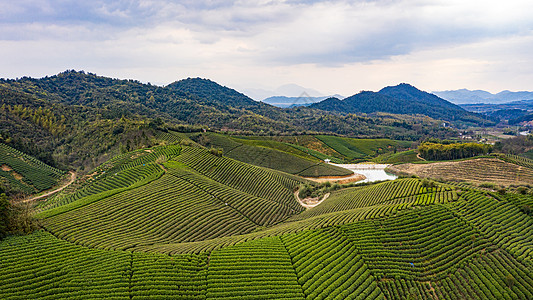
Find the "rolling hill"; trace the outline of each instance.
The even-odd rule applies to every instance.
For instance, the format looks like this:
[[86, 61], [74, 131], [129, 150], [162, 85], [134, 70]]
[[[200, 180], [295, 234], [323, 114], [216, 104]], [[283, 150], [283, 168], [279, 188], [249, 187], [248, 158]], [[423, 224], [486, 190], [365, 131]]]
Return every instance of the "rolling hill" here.
[[0, 191], [10, 194], [22, 193], [27, 194], [37, 193], [49, 189], [58, 183], [66, 172], [50, 166], [40, 161], [35, 158], [25, 154], [4, 144], [0, 143], [0, 180]]
[[364, 91], [350, 97], [341, 100], [334, 98], [330, 98], [310, 106], [312, 108], [341, 113], [367, 113], [384, 112], [398, 114], [425, 115], [437, 119], [448, 121], [459, 121], [477, 124], [483, 122], [482, 116], [466, 111], [460, 107], [436, 96], [419, 90], [408, 84], [400, 84], [396, 86], [386, 87], [378, 92]]
[[165, 86], [157, 86], [133, 80], [113, 79], [82, 71], [69, 70], [53, 76], [38, 78], [0, 79], [0, 141], [18, 150], [33, 156], [52, 166], [64, 169], [91, 169], [118, 153], [156, 145], [158, 132], [170, 129], [185, 132], [197, 132], [203, 129], [220, 132], [230, 132], [245, 135], [292, 135], [305, 133], [320, 134], [334, 134], [372, 138], [389, 138], [407, 140], [416, 140], [428, 135], [444, 138], [458, 134], [452, 130], [442, 130], [438, 121], [421, 116], [410, 116], [394, 114], [374, 114], [370, 116], [344, 115], [317, 109], [302, 107], [283, 109], [253, 100], [239, 92], [206, 79], [192, 78], [181, 80]]
[[476, 90], [460, 89], [458, 90], [438, 91], [432, 92], [442, 98], [446, 99], [454, 103], [459, 104], [478, 104], [482, 103], [487, 104], [501, 104], [513, 101], [528, 100], [533, 100], [533, 92], [524, 91], [516, 92], [512, 92], [507, 90], [494, 94], [486, 91], [480, 90]]
[[330, 176], [346, 176], [354, 173], [348, 170], [324, 163], [323, 159], [330, 158], [325, 155], [321, 155], [321, 159], [309, 154], [309, 149], [300, 149], [291, 144], [279, 142], [259, 137], [231, 137], [219, 134], [209, 133], [196, 133], [190, 135], [192, 139], [203, 145], [203, 146], [223, 149], [224, 156], [240, 161], [259, 166], [281, 171], [292, 174], [309, 177]]
[[[40, 205], [39, 217], [45, 229], [26, 236], [10, 236], [0, 241], [0, 254], [2, 258], [0, 299], [29, 298], [79, 298], [90, 299], [108, 297], [120, 299], [173, 298], [196, 299], [497, 299], [529, 299], [533, 297], [533, 221], [522, 206], [531, 202], [531, 196], [513, 193], [501, 194], [454, 183], [437, 182], [431, 187], [416, 177], [346, 188], [332, 192], [327, 200], [314, 208], [304, 209], [293, 196], [293, 190], [305, 180], [288, 174], [255, 166], [216, 155], [196, 145], [174, 145], [141, 149], [118, 155], [79, 180], [75, 188], [63, 191]], [[522, 159], [522, 168], [529, 168], [530, 164]]]

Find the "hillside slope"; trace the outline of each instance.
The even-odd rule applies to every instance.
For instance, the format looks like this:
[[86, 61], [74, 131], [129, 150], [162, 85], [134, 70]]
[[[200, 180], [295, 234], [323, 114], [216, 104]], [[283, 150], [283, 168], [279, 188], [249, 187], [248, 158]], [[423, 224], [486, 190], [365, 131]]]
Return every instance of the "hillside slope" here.
[[218, 157], [202, 149], [175, 145], [132, 152], [116, 158], [111, 165], [101, 168], [94, 173], [95, 180], [88, 183], [78, 193], [59, 195], [52, 201], [61, 204], [38, 214], [48, 230], [64, 239], [88, 246], [121, 249], [128, 249], [146, 245], [175, 242], [190, 242], [248, 233], [261, 227], [278, 223], [303, 209], [293, 196], [293, 191], [303, 179], [242, 163], [228, 158]]
[[[212, 157], [207, 164], [201, 150], [184, 148], [176, 158], [186, 154], [180, 161], [189, 162], [198, 173], [191, 172], [172, 157], [164, 164], [169, 176], [196, 183], [176, 193], [168, 193], [166, 188], [138, 190], [134, 197], [123, 197], [123, 206], [111, 203], [99, 213], [99, 222], [86, 222], [105, 199], [86, 207], [70, 219], [55, 220], [55, 225], [45, 225], [57, 236], [41, 231], [25, 237], [10, 237], [0, 242], [2, 298], [96, 298], [111, 294], [120, 299], [154, 298], [229, 299], [241, 298], [268, 299], [410, 299], [529, 299], [533, 297], [533, 260], [532, 236], [533, 220], [514, 204], [530, 196], [500, 195], [442, 184], [428, 189], [415, 177], [337, 191], [325, 203], [271, 227], [246, 234], [229, 236], [195, 242], [168, 243], [168, 239], [155, 238], [172, 231], [176, 237], [192, 233], [189, 226], [172, 226], [165, 230], [165, 224], [178, 216], [200, 216], [198, 212], [173, 208], [166, 200], [170, 195], [190, 197], [191, 190], [213, 187], [208, 193], [197, 200], [209, 204], [212, 197], [224, 197], [228, 190], [212, 182], [205, 185], [207, 177], [219, 174], [216, 179], [227, 186], [247, 186], [246, 177], [224, 178], [222, 163], [229, 160]], [[197, 237], [207, 233], [222, 232], [233, 226], [232, 219], [226, 219], [225, 223], [195, 231]], [[119, 246], [129, 250], [168, 253], [172, 255], [104, 250]], [[226, 214], [210, 215], [210, 223], [217, 224], [218, 219]], [[201, 217], [191, 223], [194, 228], [203, 222]], [[141, 195], [150, 190], [155, 201]], [[141, 215], [149, 212], [152, 216], [149, 222]], [[121, 158], [135, 163], [134, 155]], [[115, 228], [99, 226], [101, 221]], [[152, 208], [148, 210], [140, 202], [146, 203]], [[54, 226], [65, 228], [56, 232]], [[137, 223], [139, 217], [145, 221]]]
[[207, 147], [219, 148], [223, 150], [224, 156], [243, 162], [284, 172], [291, 174], [309, 177], [332, 176], [348, 176], [354, 172], [332, 165], [326, 164], [321, 160], [297, 148], [287, 144], [263, 138], [243, 137], [239, 138], [211, 133], [199, 133], [190, 135], [192, 139]]
[[48, 189], [58, 184], [60, 180], [66, 172], [52, 167], [34, 158], [4, 144], [0, 143], [0, 191], [10, 194], [15, 194], [19, 193], [30, 194], [40, 192]]
[[334, 98], [330, 98], [318, 103], [312, 105], [309, 107], [323, 110], [344, 113], [367, 113], [384, 112], [398, 114], [417, 114], [430, 116], [430, 117], [447, 121], [460, 121], [474, 123], [481, 123], [483, 120], [481, 116], [467, 111], [458, 106], [436, 96], [419, 90], [412, 86], [407, 84], [400, 84], [400, 85], [384, 88], [378, 92], [364, 91], [350, 97], [341, 100]]

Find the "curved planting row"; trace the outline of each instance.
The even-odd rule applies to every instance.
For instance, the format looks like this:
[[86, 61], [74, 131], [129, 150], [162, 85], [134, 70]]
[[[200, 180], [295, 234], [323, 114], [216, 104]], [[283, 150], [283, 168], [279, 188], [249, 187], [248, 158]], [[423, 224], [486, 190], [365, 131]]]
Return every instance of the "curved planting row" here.
[[186, 255], [172, 256], [157, 254], [133, 253], [131, 264], [131, 282], [130, 294], [132, 299], [205, 299], [207, 284], [206, 280], [207, 270], [207, 255]]
[[510, 255], [504, 251], [495, 251], [493, 252], [481, 255], [451, 274], [446, 278], [437, 282], [435, 287], [440, 294], [438, 299], [533, 299], [533, 267], [524, 266]]
[[304, 295], [297, 278], [289, 256], [279, 237], [273, 237], [253, 241], [222, 249], [211, 253], [209, 263], [207, 279], [207, 299], [304, 299]]
[[435, 300], [442, 299], [449, 299], [444, 297], [441, 291], [433, 288], [432, 283], [428, 282], [423, 283], [415, 280], [407, 280], [402, 278], [400, 279], [391, 279], [381, 280], [378, 284], [387, 299], [395, 299], [399, 300], [408, 299], [431, 299]]
[[57, 196], [41, 204], [42, 209], [50, 209], [73, 202], [84, 197], [116, 189], [125, 188], [154, 174], [162, 171], [161, 167], [154, 163], [149, 163], [127, 169], [114, 174], [110, 174], [96, 181], [92, 181], [91, 184], [87, 184], [77, 190], [73, 193]]
[[280, 173], [257, 167], [230, 159], [216, 156], [203, 149], [184, 147], [181, 155], [174, 160], [185, 164], [200, 173], [216, 181], [228, 186], [245, 192], [255, 196], [271, 200], [280, 204], [285, 205], [297, 212], [303, 210], [292, 194], [293, 190], [302, 181], [294, 177], [289, 177]]
[[[293, 174], [297, 174], [303, 176], [342, 176], [349, 175], [353, 172], [333, 165], [325, 165], [313, 155], [290, 144], [280, 142], [269, 139], [265, 139], [258, 137], [249, 137], [233, 138], [219, 134], [207, 133], [202, 133], [202, 144], [208, 147], [223, 148], [225, 156], [245, 163]], [[200, 141], [200, 136], [193, 137], [193, 139]], [[313, 172], [305, 171], [312, 168]]]
[[170, 173], [186, 181], [192, 185], [204, 191], [220, 202], [238, 211], [258, 225], [263, 226], [278, 223], [294, 214], [295, 210], [285, 205], [266, 199], [254, 196], [238, 190], [231, 188], [202, 175], [182, 169], [168, 168]]
[[300, 214], [290, 219], [297, 220], [328, 213], [381, 204], [394, 204], [412, 202], [416, 205], [418, 204], [441, 203], [458, 199], [456, 192], [451, 187], [442, 185], [432, 188], [423, 187], [419, 179], [408, 178], [380, 183], [368, 186], [349, 188], [334, 192], [331, 195], [328, 199], [319, 205]]
[[421, 281], [439, 279], [446, 276], [447, 272], [454, 266], [472, 256], [488, 246], [489, 242], [474, 229], [441, 205], [433, 205], [402, 213], [397, 216], [369, 221], [362, 221], [341, 227], [344, 233], [357, 245], [370, 268], [376, 270], [374, 274], [379, 278], [394, 278], [417, 279]]
[[112, 252], [90, 249], [59, 240], [44, 232], [39, 232], [28, 236], [8, 238], [0, 242], [0, 281], [2, 285], [0, 289], [0, 298], [5, 299], [93, 299], [109, 297], [116, 299], [128, 299], [130, 256], [127, 252]]
[[8, 155], [13, 157], [17, 157], [29, 164], [33, 165], [37, 167], [37, 166], [41, 169], [45, 169], [52, 173], [56, 176], [60, 176], [65, 173], [65, 172], [46, 164], [39, 160], [16, 149], [10, 147], [0, 142], [0, 154], [1, 152], [3, 157], [3, 155]]
[[368, 268], [355, 246], [349, 242], [338, 233], [338, 229], [330, 229], [328, 230], [306, 231], [302, 233], [282, 236], [282, 240], [290, 256], [300, 284], [307, 299], [384, 299], [382, 294]]
[[57, 184], [65, 172], [50, 166], [34, 158], [4, 144], [0, 144], [0, 176], [6, 177], [11, 185], [18, 188], [27, 193], [39, 192], [50, 188]]
[[288, 222], [284, 222], [263, 230], [243, 235], [222, 237], [205, 241], [185, 243], [180, 243], [158, 244], [135, 247], [140, 251], [167, 253], [171, 254], [208, 252], [220, 248], [234, 245], [249, 240], [280, 235], [300, 232], [306, 230], [311, 230], [339, 225], [347, 224], [362, 220], [378, 218], [392, 215], [397, 213], [398, 211], [412, 207], [412, 203], [401, 203], [403, 204], [385, 205], [380, 205], [360, 208], [321, 215], [297, 221]]
[[180, 143], [183, 140], [187, 140], [189, 139], [185, 134], [177, 132], [170, 131], [166, 132], [161, 131], [157, 131], [156, 135], [155, 136], [156, 138], [162, 140], [167, 141], [174, 144]]
[[196, 241], [210, 239], [223, 236], [248, 233], [258, 226], [238, 211], [224, 203], [230, 201], [215, 199], [212, 195], [183, 179], [167, 174], [157, 180], [138, 188], [120, 193], [82, 207], [52, 217], [45, 220], [45, 227], [61, 238], [92, 247], [101, 247], [119, 249], [126, 249], [145, 244]]
[[503, 200], [497, 200], [495, 195], [491, 196], [480, 192], [467, 192], [462, 197], [465, 201], [459, 201], [450, 207], [467, 220], [493, 242], [508, 251], [520, 260], [526, 260], [533, 264], [533, 219], [522, 212], [515, 205]]
[[78, 179], [74, 184], [55, 195], [46, 201], [39, 204], [40, 211], [56, 208], [71, 203], [82, 198], [104, 192], [115, 190], [119, 191], [137, 182], [142, 181], [155, 174], [160, 173], [162, 169], [155, 163], [161, 163], [180, 154], [181, 147], [177, 145], [171, 145], [169, 146], [156, 147], [149, 149], [142, 149], [118, 155], [93, 170], [92, 173]]
[[290, 146], [299, 150], [305, 153], [315, 157], [323, 161], [323, 160], [328, 159], [333, 163], [341, 164], [344, 162], [343, 160], [333, 156], [327, 155], [321, 152], [302, 146], [290, 143], [283, 143], [286, 145]]
[[141, 149], [117, 155], [107, 161], [93, 170], [93, 172], [90, 176], [92, 181], [97, 180], [109, 174], [114, 174], [127, 169], [145, 164], [156, 162], [163, 162], [171, 159], [179, 155], [181, 151], [181, 145], [169, 145], [167, 146], [159, 146], [146, 149]]
[[164, 255], [136, 253], [91, 249], [60, 240], [47, 233], [41, 231], [28, 236], [10, 237], [0, 241], [0, 283], [0, 299], [148, 299], [166, 299], [170, 298], [189, 299], [205, 299], [206, 279], [206, 257], [193, 255], [168, 256]]
[[533, 160], [532, 160], [528, 158], [517, 155], [506, 154], [504, 155], [500, 155], [499, 158], [504, 161], [508, 162], [522, 166], [532, 169], [533, 169]]
[[477, 183], [486, 183], [488, 182], [500, 185], [533, 184], [533, 169], [506, 162], [496, 158], [479, 158], [475, 159], [470, 159], [459, 161], [452, 161], [413, 165], [413, 164], [396, 165], [391, 167], [395, 172], [413, 174], [422, 177], [427, 177], [453, 181], [457, 180]]

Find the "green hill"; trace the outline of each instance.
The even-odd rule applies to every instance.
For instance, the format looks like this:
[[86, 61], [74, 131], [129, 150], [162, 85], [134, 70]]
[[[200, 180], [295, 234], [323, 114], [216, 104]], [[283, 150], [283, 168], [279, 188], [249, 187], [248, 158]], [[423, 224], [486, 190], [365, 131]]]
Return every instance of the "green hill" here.
[[326, 145], [344, 157], [348, 160], [368, 158], [372, 158], [384, 153], [391, 153], [411, 147], [411, 142], [405, 141], [399, 141], [387, 139], [365, 139], [349, 138], [333, 136], [320, 135], [315, 137]]
[[312, 155], [307, 152], [303, 152], [310, 150], [301, 147], [260, 137], [231, 137], [219, 134], [207, 133], [191, 134], [191, 138], [207, 147], [219, 148], [223, 149], [224, 156], [255, 165], [281, 171], [292, 174], [308, 177], [331, 176], [346, 176], [354, 173], [348, 170], [324, 163], [319, 157], [324, 159], [329, 158], [327, 155], [320, 155], [318, 151]]
[[228, 158], [218, 157], [204, 149], [175, 145], [132, 152], [116, 157], [91, 174], [92, 179], [76, 191], [57, 196], [44, 206], [45, 210], [38, 215], [47, 229], [60, 237], [86, 246], [125, 249], [157, 243], [190, 242], [248, 233], [262, 227], [278, 223], [303, 210], [294, 197], [293, 190], [304, 180], [290, 175], [242, 163]]
[[[351, 188], [337, 191], [324, 203], [272, 226], [243, 234], [215, 237], [229, 228], [238, 228], [237, 224], [247, 224], [237, 216], [228, 219], [229, 214], [203, 212], [213, 196], [218, 199], [238, 193], [228, 205], [257, 221], [236, 203], [256, 203], [252, 200], [238, 200], [245, 193], [264, 193], [248, 183], [247, 177], [229, 178], [222, 171], [230, 167], [236, 170], [233, 174], [244, 174], [245, 170], [256, 170], [259, 181], [265, 170], [212, 155], [204, 150], [185, 147], [164, 162], [165, 174], [156, 181], [181, 179], [193, 184], [173, 193], [176, 181], [152, 188], [147, 185], [132, 195], [122, 197], [123, 204], [105, 199], [46, 220], [45, 226], [52, 234], [40, 231], [28, 236], [8, 237], [0, 242], [2, 298], [94, 298], [111, 297], [119, 299], [166, 298], [209, 299], [410, 299], [530, 299], [533, 295], [533, 253], [531, 235], [533, 220], [516, 206], [530, 196], [499, 195], [441, 184], [429, 189], [413, 178]], [[200, 210], [172, 207], [168, 198], [186, 198]], [[164, 226], [170, 221], [195, 217], [190, 226]], [[212, 227], [199, 227], [206, 213]], [[201, 188], [205, 188], [207, 195], [191, 198]], [[248, 212], [267, 208], [269, 204], [264, 203]], [[200, 239], [207, 234], [209, 239], [192, 242], [187, 237]], [[71, 218], [56, 219], [77, 211]], [[122, 248], [131, 251], [111, 251], [107, 249]], [[114, 160], [131, 162], [126, 156]], [[247, 189], [230, 191], [227, 187]], [[149, 193], [154, 201], [142, 194]], [[107, 203], [104, 210], [98, 205]], [[165, 233], [175, 239], [164, 238]]]
[[53, 166], [65, 169], [92, 169], [104, 161], [120, 153], [157, 145], [159, 132], [165, 132], [170, 129], [184, 133], [200, 131], [206, 129], [236, 133], [243, 135], [269, 135], [332, 134], [373, 138], [386, 138], [408, 140], [416, 140], [428, 135], [443, 138], [458, 135], [453, 130], [443, 129], [437, 121], [426, 117], [388, 114], [353, 115], [302, 107], [283, 109], [257, 102], [234, 90], [205, 79], [186, 79], [164, 86], [145, 84], [135, 80], [122, 80], [105, 77], [90, 73], [69, 70], [56, 75], [37, 79], [25, 77], [17, 79], [0, 79], [0, 141]]
[[484, 120], [483, 116], [466, 111], [462, 108], [435, 95], [421, 91], [408, 84], [398, 84], [400, 85], [386, 87], [377, 92], [364, 91], [343, 100], [334, 98], [330, 98], [318, 103], [313, 104], [309, 107], [324, 110], [345, 113], [367, 113], [384, 112], [398, 114], [425, 115], [437, 119], [453, 122], [459, 121], [474, 124], [490, 123], [494, 125], [494, 121]]
[[34, 158], [8, 146], [0, 143], [0, 180], [1, 178], [0, 186], [1, 190], [11, 193], [21, 193], [30, 194], [40, 192], [49, 189], [58, 183], [66, 172], [52, 167]]

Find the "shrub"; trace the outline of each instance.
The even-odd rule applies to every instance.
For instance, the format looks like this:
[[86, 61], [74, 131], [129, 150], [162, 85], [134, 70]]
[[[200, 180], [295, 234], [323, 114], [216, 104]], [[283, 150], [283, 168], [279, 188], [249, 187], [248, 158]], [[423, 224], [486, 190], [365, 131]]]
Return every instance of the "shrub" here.
[[528, 190], [526, 187], [522, 186], [521, 186], [519, 187], [518, 187], [516, 191], [519, 193], [524, 195], [527, 194]]
[[479, 185], [479, 187], [486, 188], [494, 189], [495, 188], [495, 184], [491, 183], [483, 183]]
[[532, 214], [531, 213], [531, 207], [529, 205], [525, 204], [521, 206], [521, 211], [528, 215]]
[[505, 281], [508, 287], [511, 288], [513, 287], [516, 282], [516, 280], [510, 275], [506, 275], [505, 277]]
[[211, 148], [210, 147], [209, 152], [212, 154], [218, 157], [222, 157], [223, 153], [223, 149], [217, 148]]

